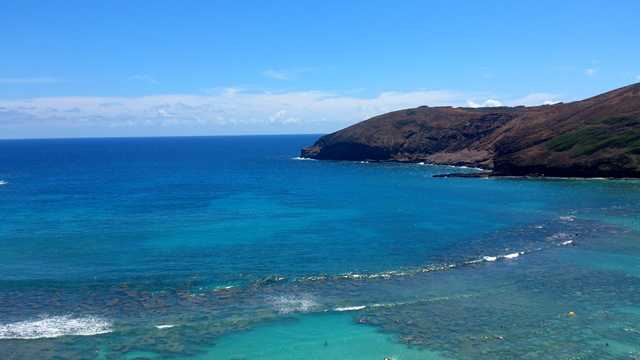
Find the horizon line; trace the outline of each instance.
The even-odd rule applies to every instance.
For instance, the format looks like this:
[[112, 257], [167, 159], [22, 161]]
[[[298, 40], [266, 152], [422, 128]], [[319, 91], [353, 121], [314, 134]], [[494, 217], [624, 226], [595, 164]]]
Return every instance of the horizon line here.
[[251, 137], [284, 136], [289, 136], [316, 135], [321, 136], [329, 133], [285, 133], [277, 134], [222, 134], [200, 135], [157, 135], [119, 136], [84, 136], [72, 137], [74, 136], [66, 137], [35, 137], [13, 138], [0, 138], [0, 142], [5, 141], [45, 140], [85, 140], [96, 139], [94, 140], [103, 139], [150, 139], [173, 138], [196, 138], [219, 137]]

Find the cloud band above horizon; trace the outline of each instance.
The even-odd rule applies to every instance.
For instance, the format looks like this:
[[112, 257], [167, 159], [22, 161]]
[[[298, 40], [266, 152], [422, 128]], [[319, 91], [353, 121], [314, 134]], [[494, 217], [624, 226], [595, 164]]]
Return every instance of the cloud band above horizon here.
[[431, 106], [463, 106], [536, 105], [558, 101], [554, 95], [543, 93], [532, 94], [519, 98], [497, 100], [493, 97], [447, 90], [421, 90], [401, 92], [391, 91], [368, 97], [360, 97], [323, 91], [253, 92], [229, 88], [206, 94], [189, 94], [157, 95], [134, 97], [101, 97], [79, 96], [0, 100], [0, 129], [4, 128], [0, 138], [29, 137], [152, 135], [275, 133], [315, 133], [333, 131], [373, 116], [391, 111], [424, 105]]

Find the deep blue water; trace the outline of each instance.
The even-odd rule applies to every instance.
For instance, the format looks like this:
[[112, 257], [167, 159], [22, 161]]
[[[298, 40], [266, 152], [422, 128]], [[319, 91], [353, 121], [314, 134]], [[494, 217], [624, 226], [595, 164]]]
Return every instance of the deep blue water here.
[[[549, 321], [539, 343], [580, 339], [585, 345], [574, 353], [587, 358], [616, 358], [639, 350], [640, 338], [629, 324], [620, 325], [611, 339], [593, 329], [588, 318], [576, 316], [574, 329], [562, 314], [577, 307], [597, 312], [600, 307], [634, 309], [640, 297], [638, 226], [640, 210], [640, 182], [629, 181], [499, 179], [495, 180], [431, 178], [435, 174], [457, 169], [414, 164], [296, 161], [299, 149], [314, 142], [317, 135], [125, 139], [24, 140], [0, 142], [0, 246], [0, 358], [120, 358], [124, 356], [182, 358], [233, 358], [246, 341], [271, 346], [281, 320], [304, 317], [291, 331], [345, 323], [343, 319], [323, 321], [312, 317], [355, 306], [353, 330], [344, 324], [345, 333], [360, 333], [357, 324], [390, 334], [389, 350], [404, 343], [451, 358], [469, 358], [474, 340], [487, 347], [495, 358], [508, 358], [532, 336], [523, 334], [510, 344], [498, 340], [491, 327], [510, 323], [527, 328], [526, 320]], [[283, 344], [283, 351], [245, 357], [298, 358]], [[611, 313], [611, 324], [621, 324], [633, 316]], [[451, 299], [449, 303], [426, 306], [424, 299]], [[548, 345], [549, 358], [559, 358], [562, 349]], [[580, 296], [567, 299], [557, 302], [568, 292], [580, 291]], [[493, 303], [502, 296], [515, 300], [510, 304]], [[461, 340], [462, 328], [477, 332]], [[342, 352], [332, 347], [332, 354], [350, 354], [346, 344]], [[423, 325], [405, 327], [408, 318]], [[474, 310], [460, 319], [460, 309]], [[613, 288], [610, 282], [622, 284], [623, 289]], [[250, 340], [235, 339], [240, 332]], [[603, 347], [599, 341], [619, 345]], [[516, 314], [509, 320], [499, 315]], [[564, 279], [568, 273], [578, 278]]]

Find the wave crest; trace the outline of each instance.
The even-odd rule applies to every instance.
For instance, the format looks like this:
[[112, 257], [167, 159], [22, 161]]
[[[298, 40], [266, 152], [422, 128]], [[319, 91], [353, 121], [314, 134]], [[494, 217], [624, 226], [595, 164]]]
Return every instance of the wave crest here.
[[558, 218], [560, 221], [567, 222], [574, 222], [576, 220], [576, 216], [574, 215], [567, 215], [565, 216], [561, 216]]
[[103, 319], [95, 317], [73, 317], [69, 315], [46, 317], [36, 320], [30, 320], [4, 324], [0, 324], [0, 339], [29, 339], [54, 338], [64, 336], [89, 336], [103, 334], [112, 332], [111, 323]]
[[298, 296], [282, 296], [276, 297], [271, 299], [271, 302], [275, 308], [278, 313], [283, 314], [287, 314], [297, 312], [309, 312], [319, 307], [319, 304], [309, 295], [302, 295]]

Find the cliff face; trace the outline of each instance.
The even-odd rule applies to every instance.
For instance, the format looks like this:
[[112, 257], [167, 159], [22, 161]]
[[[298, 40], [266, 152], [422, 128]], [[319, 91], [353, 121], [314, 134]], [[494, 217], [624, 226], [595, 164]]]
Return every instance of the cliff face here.
[[528, 175], [594, 177], [640, 177], [640, 83], [576, 102], [532, 107], [505, 107], [483, 108], [421, 107], [380, 115], [320, 138], [315, 144], [302, 150], [301, 156], [315, 159], [338, 160], [423, 161], [438, 164], [475, 166], [493, 170], [495, 175]]

